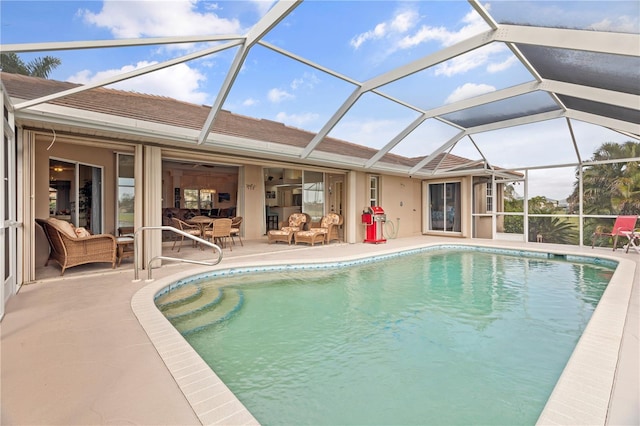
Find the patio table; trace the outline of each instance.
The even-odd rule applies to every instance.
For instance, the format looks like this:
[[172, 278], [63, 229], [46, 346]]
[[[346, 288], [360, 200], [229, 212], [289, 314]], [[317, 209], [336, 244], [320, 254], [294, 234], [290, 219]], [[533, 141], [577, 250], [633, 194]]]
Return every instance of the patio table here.
[[200, 227], [201, 233], [201, 238], [204, 238], [204, 232], [205, 228], [211, 224], [213, 224], [211, 223], [217, 219], [218, 218], [214, 218], [203, 216], [197, 216], [199, 217], [194, 217], [190, 219], [187, 219], [186, 222], [192, 225], [196, 225]]

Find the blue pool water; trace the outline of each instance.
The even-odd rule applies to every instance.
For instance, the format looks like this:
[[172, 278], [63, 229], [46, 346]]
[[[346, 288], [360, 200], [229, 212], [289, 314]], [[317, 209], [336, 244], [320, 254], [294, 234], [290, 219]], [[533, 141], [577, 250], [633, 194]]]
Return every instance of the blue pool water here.
[[374, 263], [322, 270], [274, 272], [221, 277], [184, 284], [184, 297], [169, 304], [170, 294], [161, 295], [157, 302], [203, 358], [262, 424], [386, 424], [439, 424], [456, 425], [479, 424], [534, 424], [613, 273], [613, 266], [467, 250], [446, 249], [395, 257]]

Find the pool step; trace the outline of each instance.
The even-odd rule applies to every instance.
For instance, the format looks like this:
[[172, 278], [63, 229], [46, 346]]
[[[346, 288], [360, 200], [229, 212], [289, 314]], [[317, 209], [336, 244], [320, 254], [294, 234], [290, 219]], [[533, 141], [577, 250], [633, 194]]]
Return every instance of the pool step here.
[[218, 288], [213, 288], [209, 286], [205, 286], [200, 292], [198, 297], [183, 301], [182, 303], [172, 305], [168, 308], [161, 309], [165, 317], [170, 320], [179, 318], [197, 313], [199, 311], [207, 309], [219, 303], [222, 298], [222, 289]]
[[224, 288], [220, 297], [216, 303], [211, 305], [206, 309], [192, 309], [190, 314], [172, 318], [170, 318], [171, 323], [184, 335], [198, 331], [202, 329], [219, 323], [229, 319], [241, 308], [244, 300], [244, 296], [241, 290], [233, 288]]
[[200, 286], [196, 284], [186, 284], [165, 293], [159, 296], [155, 299], [155, 304], [161, 311], [177, 305], [185, 303], [200, 297], [202, 290]]

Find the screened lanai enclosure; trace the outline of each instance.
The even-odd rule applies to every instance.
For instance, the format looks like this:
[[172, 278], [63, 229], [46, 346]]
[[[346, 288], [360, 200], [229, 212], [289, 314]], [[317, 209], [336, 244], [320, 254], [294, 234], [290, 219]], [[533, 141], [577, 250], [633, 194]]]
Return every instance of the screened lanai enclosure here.
[[[594, 227], [610, 225], [618, 214], [640, 214], [640, 68], [639, 3], [635, 1], [467, 1], [444, 2], [336, 1], [222, 2], [216, 4], [207, 1], [163, 2], [160, 9], [151, 2], [64, 2], [62, 7], [78, 16], [71, 31], [56, 32], [39, 39], [3, 30], [2, 53], [15, 53], [27, 59], [47, 55], [60, 58], [64, 65], [49, 77], [83, 84], [62, 92], [51, 93], [12, 105], [12, 113], [26, 117], [40, 105], [100, 87], [142, 92], [212, 106], [203, 127], [193, 130], [166, 125], [164, 132], [183, 146], [209, 146], [222, 152], [354, 170], [441, 180], [429, 190], [430, 203], [439, 206], [440, 218], [431, 217], [437, 229], [456, 230], [455, 210], [459, 207], [458, 188], [446, 178], [460, 175], [474, 176], [473, 235], [568, 244], [589, 244]], [[264, 134], [239, 141], [212, 131], [212, 125], [223, 109], [237, 114], [273, 121], [315, 133], [304, 146], [281, 143]], [[352, 152], [334, 149], [332, 137], [369, 148]], [[3, 6], [4, 22], [20, 2], [9, 2]], [[34, 7], [30, 19], [48, 12]], [[146, 136], [132, 126], [128, 133]], [[91, 64], [90, 68], [77, 67], [78, 62]]]

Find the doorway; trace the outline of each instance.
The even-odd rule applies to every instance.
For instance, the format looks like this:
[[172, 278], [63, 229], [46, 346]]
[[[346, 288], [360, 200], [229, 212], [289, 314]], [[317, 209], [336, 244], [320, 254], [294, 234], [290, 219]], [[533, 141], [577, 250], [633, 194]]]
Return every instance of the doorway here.
[[428, 231], [461, 232], [461, 186], [460, 182], [446, 182], [440, 183], [428, 184], [427, 190], [428, 220]]

